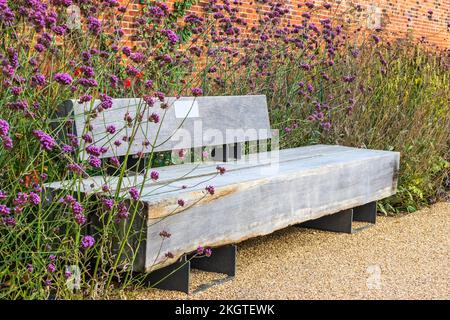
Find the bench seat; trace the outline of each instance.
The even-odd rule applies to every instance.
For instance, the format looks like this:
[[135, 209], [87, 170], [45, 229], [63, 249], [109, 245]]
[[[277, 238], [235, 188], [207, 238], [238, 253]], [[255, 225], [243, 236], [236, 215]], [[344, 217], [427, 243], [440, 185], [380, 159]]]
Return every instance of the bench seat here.
[[[239, 160], [222, 163], [185, 164], [159, 168], [160, 177], [159, 181], [147, 181], [140, 199], [143, 204], [139, 222], [144, 223], [146, 232], [145, 246], [141, 248], [134, 267], [136, 271], [152, 271], [171, 264], [185, 254], [194, 251], [199, 245], [215, 247], [239, 242], [249, 238], [268, 234], [285, 227], [318, 218], [385, 198], [396, 193], [400, 153], [326, 145], [314, 145], [305, 147], [248, 155]], [[93, 177], [82, 181], [81, 191], [90, 194], [100, 192], [105, 177]], [[142, 183], [142, 176], [128, 176], [122, 184], [122, 193], [127, 196], [127, 188]], [[68, 189], [78, 190], [79, 186], [71, 186], [64, 182], [56, 182], [46, 185], [51, 190]], [[118, 177], [107, 177], [109, 186], [114, 190]], [[213, 195], [207, 195], [204, 188], [209, 185], [216, 187]], [[217, 175], [216, 165], [226, 167], [225, 175]], [[172, 236], [162, 242], [159, 233], [164, 230]], [[186, 204], [182, 208], [176, 203], [182, 198]], [[172, 252], [173, 258], [165, 258], [165, 252]]]

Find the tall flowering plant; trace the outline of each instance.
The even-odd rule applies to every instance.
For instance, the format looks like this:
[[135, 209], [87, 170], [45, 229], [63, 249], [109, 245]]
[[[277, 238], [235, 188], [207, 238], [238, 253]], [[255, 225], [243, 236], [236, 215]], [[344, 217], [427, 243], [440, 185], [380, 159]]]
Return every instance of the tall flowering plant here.
[[[70, 132], [73, 119], [57, 117], [58, 106], [67, 99], [75, 99], [88, 106], [87, 120], [112, 108], [113, 98], [142, 97], [137, 114], [149, 114], [146, 125], [163, 126], [164, 122], [153, 109], [157, 100], [163, 108], [170, 108], [166, 96], [192, 95], [265, 94], [268, 98], [272, 125], [281, 131], [282, 147], [290, 147], [319, 142], [344, 144], [401, 151], [403, 162], [398, 196], [383, 203], [380, 209], [391, 212], [400, 209], [412, 210], [434, 195], [448, 174], [447, 163], [450, 126], [448, 52], [432, 53], [415, 46], [383, 39], [381, 30], [369, 32], [348, 20], [364, 12], [360, 5], [343, 12], [336, 3], [304, 1], [300, 17], [294, 17], [283, 1], [258, 0], [254, 2], [258, 17], [256, 23], [246, 20], [239, 1], [209, 0], [191, 12], [194, 1], [177, 1], [170, 7], [163, 1], [145, 1], [133, 22], [133, 34], [125, 32], [126, 15], [133, 1], [101, 0], [20, 0], [12, 1], [0, 0], [0, 196], [0, 297], [43, 298], [52, 295], [62, 298], [106, 296], [119, 285], [112, 280], [116, 277], [121, 279], [120, 286], [124, 287], [136, 280], [130, 267], [137, 253], [127, 247], [128, 237], [139, 243], [141, 234], [130, 227], [139, 217], [139, 205], [143, 184], [121, 188], [128, 165], [128, 157], [101, 159], [107, 149], [95, 139], [88, 121], [80, 137]], [[133, 142], [135, 132], [142, 124], [142, 117], [124, 114], [123, 121], [131, 133], [118, 139], [120, 128], [110, 124], [105, 130], [114, 147]], [[138, 154], [138, 162], [147, 157], [144, 179], [156, 181], [160, 178], [155, 164], [168, 164], [169, 160], [150, 149], [147, 155]], [[84, 198], [79, 190], [80, 180], [93, 175], [102, 176], [105, 182], [96, 197]], [[45, 182], [68, 181], [74, 192], [61, 190], [54, 194], [45, 189]], [[112, 170], [118, 179], [118, 191], [112, 189], [107, 177]], [[177, 210], [184, 210], [191, 204], [179, 198]], [[209, 185], [204, 192], [206, 197], [215, 194], [214, 186]], [[172, 235], [161, 229], [160, 242]], [[67, 139], [61, 140], [58, 133], [68, 130]], [[211, 254], [201, 247], [198, 254]], [[185, 150], [179, 150], [180, 159], [185, 156]], [[218, 176], [226, 170], [218, 167]], [[171, 252], [161, 252], [169, 259]]]
[[[127, 168], [127, 156], [123, 162], [115, 156], [104, 162], [100, 156], [108, 150], [96, 141], [88, 122], [80, 138], [69, 131], [74, 119], [57, 117], [58, 106], [68, 99], [75, 99], [90, 106], [86, 118], [94, 117], [112, 107], [113, 97], [140, 97], [143, 102], [138, 108], [138, 114], [153, 107], [155, 101], [160, 101], [164, 107], [166, 94], [180, 94], [201, 95], [202, 90], [188, 81], [177, 80], [178, 69], [184, 66], [183, 54], [177, 51], [179, 39], [173, 22], [162, 28], [147, 29], [169, 14], [167, 7], [160, 3], [151, 10], [152, 21], [144, 25], [137, 19], [154, 47], [139, 46], [134, 48], [122, 27], [124, 16], [130, 5], [129, 1], [103, 0], [96, 1], [76, 0], [26, 0], [12, 1], [0, 0], [0, 36], [2, 44], [0, 51], [0, 137], [2, 145], [0, 150], [0, 225], [1, 297], [61, 297], [94, 296], [107, 293], [113, 286], [113, 276], [125, 274], [123, 284], [127, 284], [132, 270], [126, 265], [132, 265], [135, 253], [125, 254], [127, 237], [131, 237], [131, 226], [139, 211], [138, 201], [146, 179], [158, 180], [159, 172], [151, 170], [153, 155], [151, 151], [143, 183], [123, 193], [112, 190], [106, 177], [112, 169], [122, 182]], [[105, 179], [101, 194], [89, 200], [78, 191], [61, 190], [56, 193], [45, 189], [45, 182], [67, 181], [73, 186], [91, 175], [102, 175]], [[124, 114], [124, 121], [133, 133], [141, 124], [142, 118]], [[150, 112], [148, 125], [161, 126], [162, 122], [157, 113]], [[101, 216], [97, 231], [93, 235], [91, 218], [94, 213]], [[134, 134], [115, 141], [115, 147], [133, 142]], [[113, 137], [119, 129], [111, 125], [104, 129]], [[68, 131], [67, 139], [58, 139], [61, 131]], [[181, 198], [178, 207], [189, 206]], [[79, 156], [82, 151], [89, 155], [85, 160]], [[111, 244], [113, 237], [117, 239], [113, 249]], [[161, 241], [168, 235], [163, 232]], [[116, 189], [122, 189], [120, 181]]]

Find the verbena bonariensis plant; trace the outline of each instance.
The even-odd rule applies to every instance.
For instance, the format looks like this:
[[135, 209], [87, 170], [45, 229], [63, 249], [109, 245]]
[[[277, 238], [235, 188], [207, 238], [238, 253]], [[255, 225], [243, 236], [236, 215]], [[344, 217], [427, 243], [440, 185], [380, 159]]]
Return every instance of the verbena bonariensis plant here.
[[[69, 132], [67, 140], [60, 141], [58, 133], [65, 127], [70, 127], [73, 120], [56, 118], [57, 107], [66, 99], [75, 99], [91, 107], [85, 116], [89, 119], [112, 107], [112, 97], [141, 97], [142, 101], [135, 114], [123, 114], [128, 136], [112, 125], [105, 128], [115, 146], [132, 143], [136, 132], [144, 120], [147, 125], [161, 126], [163, 122], [151, 109], [157, 100], [164, 102], [166, 94], [189, 94], [195, 96], [203, 94], [201, 88], [191, 86], [194, 78], [182, 80], [175, 77], [186, 65], [184, 53], [178, 49], [181, 40], [172, 28], [174, 16], [163, 3], [154, 3], [153, 10], [166, 28], [156, 28], [146, 33], [151, 35], [154, 47], [143, 50], [132, 50], [123, 39], [122, 19], [129, 3], [112, 0], [99, 1], [39, 0], [8, 1], [0, 0], [1, 47], [0, 60], [2, 65], [0, 103], [1, 148], [0, 195], [1, 232], [2, 240], [0, 245], [1, 263], [0, 273], [1, 297], [42, 298], [50, 295], [61, 298], [106, 295], [113, 286], [113, 278], [117, 276], [124, 287], [132, 280], [143, 280], [132, 276], [132, 264], [138, 250], [129, 252], [127, 245], [127, 238], [139, 239], [142, 230], [131, 229], [139, 209], [139, 199], [146, 181], [158, 180], [160, 174], [151, 168], [154, 163], [154, 140], [143, 146], [149, 157], [143, 180], [134, 186], [121, 186], [126, 173], [128, 156], [122, 161], [115, 156], [106, 161], [100, 160], [101, 154], [105, 152], [104, 141], [95, 141], [88, 121], [80, 140]], [[103, 177], [102, 193], [90, 198], [83, 196], [79, 188], [81, 180], [94, 175]], [[66, 181], [75, 192], [61, 190], [50, 194], [43, 184], [49, 181]], [[106, 170], [113, 171], [118, 179], [117, 191], [111, 190]], [[198, 255], [210, 255], [210, 249], [199, 248]], [[161, 229], [161, 242], [171, 235]], [[90, 156], [80, 161], [81, 148]], [[178, 203], [180, 208], [190, 206], [181, 198]], [[79, 283], [72, 281], [75, 272], [81, 275]], [[214, 194], [214, 187], [208, 187], [204, 195]], [[94, 214], [98, 222], [94, 227], [91, 222]], [[94, 105], [94, 99], [101, 101], [100, 105]], [[161, 252], [169, 258], [171, 252]], [[148, 113], [148, 119], [141, 118]]]
[[[150, 114], [146, 125], [164, 126], [164, 121], [150, 112], [156, 100], [164, 102], [167, 95], [267, 94], [269, 101], [272, 124], [282, 131], [282, 145], [287, 147], [319, 142], [328, 142], [402, 151], [399, 195], [383, 203], [382, 210], [414, 209], [436, 191], [445, 171], [449, 133], [448, 56], [436, 54], [406, 44], [382, 42], [380, 33], [369, 36], [347, 24], [346, 15], [362, 9], [357, 6], [349, 12], [335, 13], [333, 6], [325, 2], [320, 9], [329, 12], [329, 18], [315, 19], [314, 14], [319, 7], [306, 1], [300, 23], [294, 24], [283, 2], [255, 1], [261, 21], [253, 25], [240, 16], [239, 2], [208, 1], [197, 14], [186, 12], [194, 1], [179, 1], [172, 9], [160, 1], [147, 1], [136, 20], [132, 44], [124, 38], [123, 16], [130, 4], [126, 1], [17, 0], [11, 1], [0, 0], [1, 50], [0, 135], [3, 145], [0, 149], [0, 212], [1, 216], [0, 273], [0, 297], [43, 298], [51, 294], [59, 298], [107, 296], [112, 288], [141, 282], [130, 272], [136, 252], [127, 247], [128, 238], [139, 243], [140, 232], [131, 228], [139, 212], [139, 201], [145, 181], [160, 178], [155, 166], [169, 161], [154, 154], [151, 141], [146, 147], [147, 158], [144, 182], [128, 188], [120, 188], [128, 169], [128, 158], [103, 161], [98, 158], [105, 150], [102, 144], [95, 142], [87, 124], [81, 140], [69, 135], [68, 141], [60, 141], [56, 134], [65, 126], [70, 126], [70, 119], [55, 119], [56, 108], [66, 99], [77, 99], [90, 105], [88, 118], [110, 108], [113, 97], [142, 97], [137, 115], [123, 114], [131, 134], [120, 139], [120, 129], [111, 126], [106, 129], [116, 145], [132, 143], [136, 131], [143, 121], [139, 114]], [[104, 177], [103, 193], [87, 199], [79, 192], [60, 191], [51, 198], [42, 185], [48, 181], [68, 181], [76, 188], [82, 179], [94, 175]], [[81, 273], [80, 291], [65, 283], [73, 276], [67, 266], [77, 266]], [[119, 180], [119, 190], [111, 193], [107, 171], [114, 171]], [[80, 20], [70, 18], [71, 4], [80, 8]], [[81, 147], [90, 155], [86, 160], [79, 160]], [[94, 233], [91, 224], [93, 215], [99, 219]], [[180, 198], [178, 207], [185, 208], [190, 205]], [[162, 229], [160, 242], [171, 235]], [[209, 187], [204, 196], [214, 193], [214, 187]], [[94, 108], [94, 99], [101, 100], [100, 106]], [[210, 254], [203, 248], [199, 248], [199, 254]], [[111, 280], [116, 276], [122, 280], [119, 284]]]

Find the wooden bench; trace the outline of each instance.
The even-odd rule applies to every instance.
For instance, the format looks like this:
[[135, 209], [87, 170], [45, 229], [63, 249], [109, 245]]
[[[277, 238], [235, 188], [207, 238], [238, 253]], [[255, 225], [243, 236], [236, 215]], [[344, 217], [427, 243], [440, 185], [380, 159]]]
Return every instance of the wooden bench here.
[[[145, 237], [134, 265], [134, 271], [149, 272], [150, 284], [171, 273], [167, 279], [157, 285], [162, 288], [189, 291], [189, 267], [235, 275], [235, 244], [247, 239], [268, 234], [291, 225], [342, 232], [353, 233], [352, 221], [362, 221], [374, 224], [376, 217], [376, 201], [396, 193], [399, 164], [399, 153], [331, 145], [317, 145], [276, 151], [276, 135], [271, 131], [265, 96], [234, 96], [230, 97], [167, 98], [168, 107], [158, 102], [150, 109], [139, 99], [114, 99], [112, 108], [103, 111], [92, 117], [92, 106], [71, 101], [65, 104], [59, 115], [74, 118], [73, 132], [78, 136], [83, 135], [87, 123], [92, 128], [94, 144], [109, 148], [101, 157], [105, 158], [136, 154], [173, 150], [176, 155], [180, 149], [203, 151], [203, 147], [209, 147], [215, 161], [194, 162], [158, 168], [159, 179], [146, 181], [140, 200], [142, 207], [136, 222], [136, 228], [144, 227]], [[114, 124], [119, 132], [130, 135], [130, 129], [123, 120], [125, 112], [133, 118], [141, 113], [143, 119], [131, 144], [122, 143], [118, 148], [105, 130], [108, 125]], [[100, 193], [106, 178], [98, 176], [85, 179], [76, 187], [68, 181], [52, 182], [46, 186], [55, 192], [61, 189], [79, 190], [87, 195]], [[121, 191], [126, 198], [130, 186], [141, 186], [143, 175], [128, 175], [122, 182]], [[211, 258], [189, 260], [189, 256], [199, 245], [214, 248]], [[158, 124], [145, 121], [151, 113], [157, 113], [163, 121], [158, 135]], [[111, 176], [106, 181], [114, 193], [119, 177]], [[159, 234], [164, 230], [172, 235], [162, 242]], [[223, 176], [217, 173], [217, 166], [227, 168]], [[205, 188], [214, 185], [214, 194], [208, 194]], [[85, 159], [88, 155], [81, 151], [80, 158]], [[186, 203], [183, 207], [177, 202], [181, 199]], [[171, 252], [171, 259], [164, 255]], [[101, 102], [95, 101], [94, 108]], [[143, 144], [147, 140], [154, 142]]]

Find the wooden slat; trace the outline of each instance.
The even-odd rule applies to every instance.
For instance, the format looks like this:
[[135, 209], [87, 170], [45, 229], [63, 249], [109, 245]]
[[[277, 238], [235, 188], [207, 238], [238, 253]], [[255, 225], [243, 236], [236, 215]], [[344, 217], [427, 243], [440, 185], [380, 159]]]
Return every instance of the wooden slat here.
[[[102, 111], [94, 119], [90, 116], [93, 110], [101, 103], [98, 99], [93, 102], [80, 104], [75, 100], [71, 101], [77, 136], [81, 136], [85, 132], [87, 124], [92, 128], [94, 144], [107, 147], [108, 151], [101, 156], [104, 158], [142, 152], [147, 153], [151, 151], [153, 145], [156, 151], [164, 151], [177, 149], [227, 144], [229, 143], [267, 139], [271, 137], [270, 126], [266, 100], [264, 95], [256, 96], [229, 96], [197, 97], [165, 98], [168, 108], [162, 109], [159, 101], [152, 107], [147, 107], [141, 99], [134, 98], [126, 99], [114, 99], [112, 108]], [[128, 127], [124, 120], [126, 112], [134, 119], [138, 113], [143, 113], [143, 119], [136, 131]], [[118, 147], [113, 144], [115, 140], [120, 140], [125, 136], [130, 136], [135, 134], [132, 144], [124, 143]], [[150, 113], [157, 113], [163, 121], [158, 124], [147, 121]], [[108, 134], [105, 129], [109, 125], [115, 125], [118, 130], [114, 135]], [[143, 142], [148, 140], [152, 145], [144, 147]], [[70, 108], [65, 104], [64, 112], [68, 112]], [[82, 151], [81, 157], [86, 159], [86, 154]]]
[[[225, 162], [214, 162], [192, 163], [162, 167], [156, 169], [160, 174], [160, 178], [157, 182], [151, 181], [146, 181], [149, 187], [154, 188], [185, 179], [213, 175], [217, 172], [216, 167], [219, 165], [225, 167], [228, 173], [236, 170], [273, 163], [278, 161], [283, 162], [295, 159], [301, 159], [330, 154], [334, 154], [352, 150], [354, 148], [332, 145], [313, 145], [299, 148], [287, 149], [280, 150], [276, 153], [267, 152], [269, 153], [250, 154], [237, 161]], [[119, 178], [114, 176], [95, 176], [83, 180], [78, 184], [74, 184], [70, 181], [60, 181], [46, 184], [46, 186], [56, 190], [61, 188], [75, 190], [85, 193], [91, 193], [100, 192], [103, 184], [107, 183], [110, 187], [112, 191], [116, 190], [117, 182]], [[131, 186], [140, 185], [142, 182], [142, 175], [123, 177], [124, 181], [122, 187], [125, 189]]]

